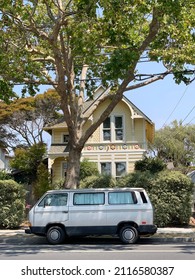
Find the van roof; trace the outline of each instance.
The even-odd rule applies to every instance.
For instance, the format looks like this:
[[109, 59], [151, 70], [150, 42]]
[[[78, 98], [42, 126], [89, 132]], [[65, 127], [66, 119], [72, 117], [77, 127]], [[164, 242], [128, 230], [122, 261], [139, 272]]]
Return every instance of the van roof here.
[[86, 189], [67, 189], [51, 190], [47, 191], [47, 193], [60, 192], [91, 192], [108, 191], [130, 191], [128, 190], [135, 191], [144, 191], [144, 188], [88, 188]]

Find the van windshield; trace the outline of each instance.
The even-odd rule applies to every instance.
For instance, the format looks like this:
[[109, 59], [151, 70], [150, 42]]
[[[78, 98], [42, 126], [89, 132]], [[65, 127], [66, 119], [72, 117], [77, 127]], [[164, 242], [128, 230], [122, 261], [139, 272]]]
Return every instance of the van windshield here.
[[46, 195], [38, 205], [39, 207], [52, 206], [63, 206], [67, 205], [67, 200], [68, 194], [66, 193], [57, 193], [55, 194], [50, 194]]

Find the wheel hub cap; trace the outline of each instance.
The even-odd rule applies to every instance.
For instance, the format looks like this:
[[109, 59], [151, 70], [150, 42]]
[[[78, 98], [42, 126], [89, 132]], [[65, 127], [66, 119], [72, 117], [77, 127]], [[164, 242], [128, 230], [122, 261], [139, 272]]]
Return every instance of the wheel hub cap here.
[[55, 230], [51, 232], [51, 236], [52, 240], [57, 240], [59, 238], [59, 234], [57, 230], [56, 232]]

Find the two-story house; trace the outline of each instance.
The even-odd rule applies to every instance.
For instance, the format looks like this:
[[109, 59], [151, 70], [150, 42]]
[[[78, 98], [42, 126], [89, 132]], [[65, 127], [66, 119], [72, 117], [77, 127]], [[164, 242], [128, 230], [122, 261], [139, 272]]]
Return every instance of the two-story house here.
[[[82, 156], [81, 160], [85, 158], [92, 162], [96, 162], [101, 173], [111, 174], [113, 176], [117, 178], [134, 170], [134, 165], [136, 161], [142, 159], [143, 155], [147, 148], [148, 143], [153, 141], [154, 133], [154, 123], [130, 101], [125, 97], [123, 97], [122, 101], [120, 101], [110, 115], [93, 134], [88, 140], [82, 152]], [[66, 148], [69, 138], [67, 126], [65, 122], [61, 122], [51, 126], [45, 127], [45, 130], [52, 135], [51, 146], [48, 153], [48, 165], [52, 175], [52, 181], [55, 182], [63, 179], [66, 173], [68, 152]], [[88, 110], [92, 106], [95, 101], [105, 90], [101, 85], [95, 92], [93, 100], [86, 100], [84, 110]], [[106, 101], [99, 106], [94, 115], [89, 118], [87, 126], [88, 125], [101, 114], [107, 105]]]

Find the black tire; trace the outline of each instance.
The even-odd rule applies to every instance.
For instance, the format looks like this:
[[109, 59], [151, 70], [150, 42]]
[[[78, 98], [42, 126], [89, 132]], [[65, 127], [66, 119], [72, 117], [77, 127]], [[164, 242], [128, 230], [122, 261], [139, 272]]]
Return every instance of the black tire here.
[[61, 227], [57, 226], [53, 226], [49, 228], [46, 235], [48, 242], [53, 245], [60, 244], [64, 241], [65, 237], [65, 233], [63, 229]]
[[139, 235], [137, 229], [131, 226], [126, 226], [122, 227], [119, 233], [120, 240], [124, 243], [127, 244], [132, 244], [136, 243], [139, 237]]

